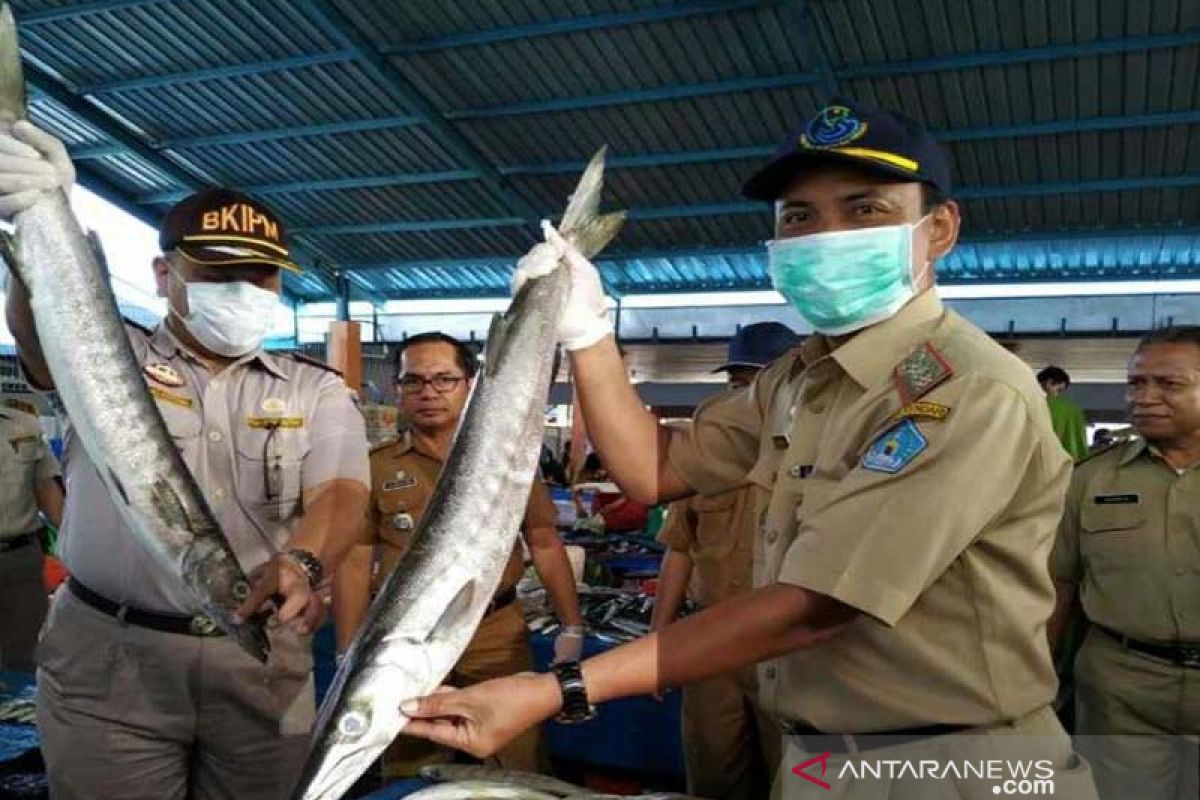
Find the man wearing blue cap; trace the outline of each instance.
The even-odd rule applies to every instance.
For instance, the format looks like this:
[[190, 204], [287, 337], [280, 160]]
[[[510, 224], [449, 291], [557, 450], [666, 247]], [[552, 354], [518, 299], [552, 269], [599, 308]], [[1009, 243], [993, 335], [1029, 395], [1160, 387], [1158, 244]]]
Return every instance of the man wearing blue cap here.
[[[755, 800], [768, 794], [780, 757], [780, 725], [755, 707], [756, 681], [752, 667], [684, 686], [683, 690], [682, 731], [688, 793], [714, 800]], [[747, 485], [709, 497], [698, 495], [672, 503], [658, 540], [669, 548], [662, 562], [651, 628], [655, 632], [674, 620], [686, 593], [702, 609], [746, 592], [752, 584], [755, 486]], [[779, 322], [761, 322], [741, 327], [729, 343], [726, 363], [713, 371], [726, 373], [730, 391], [746, 390], [760, 371], [799, 342], [796, 333]]]
[[766, 246], [772, 284], [818, 333], [760, 373], [748, 390], [715, 397], [697, 410], [690, 431], [661, 428], [630, 386], [615, 349], [598, 272], [554, 232], [519, 263], [516, 285], [565, 258], [573, 269], [573, 290], [560, 328], [590, 436], [618, 485], [641, 501], [721, 493], [748, 482], [758, 487], [755, 589], [593, 659], [543, 675], [523, 675], [407, 703], [409, 731], [484, 753], [546, 716], [586, 719], [593, 703], [690, 683], [756, 663], [760, 703], [790, 733], [774, 791], [781, 798], [935, 798], [1046, 795], [1095, 798], [1089, 767], [1077, 758], [1051, 707], [1057, 683], [1045, 635], [1055, 596], [1047, 565], [1070, 473], [1070, 460], [1054, 436], [1044, 398], [1030, 369], [981, 331], [942, 305], [934, 287], [934, 264], [954, 248], [962, 219], [951, 192], [949, 159], [933, 137], [909, 118], [849, 102], [836, 102], [814, 114], [744, 186], [747, 196], [774, 204], [776, 240]]

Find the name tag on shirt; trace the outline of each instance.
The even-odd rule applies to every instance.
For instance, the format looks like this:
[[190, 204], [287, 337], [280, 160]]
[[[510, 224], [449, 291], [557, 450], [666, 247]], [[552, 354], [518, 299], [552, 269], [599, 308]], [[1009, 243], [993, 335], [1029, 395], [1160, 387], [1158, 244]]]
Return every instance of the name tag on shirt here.
[[1140, 495], [1136, 493], [1126, 493], [1122, 494], [1102, 494], [1094, 496], [1093, 502], [1098, 505], [1140, 504]]
[[247, 417], [247, 423], [250, 428], [259, 429], [281, 428], [288, 429], [294, 429], [303, 427], [305, 420], [301, 417]]

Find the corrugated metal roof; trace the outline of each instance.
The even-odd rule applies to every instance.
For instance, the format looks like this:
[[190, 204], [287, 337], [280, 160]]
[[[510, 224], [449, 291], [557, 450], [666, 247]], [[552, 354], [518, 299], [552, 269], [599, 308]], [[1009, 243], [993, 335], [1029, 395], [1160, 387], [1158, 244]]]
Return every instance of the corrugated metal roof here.
[[[215, 181], [255, 191], [281, 211], [318, 273], [286, 284], [301, 299], [329, 298], [331, 269], [349, 271], [355, 291], [370, 298], [503, 293], [509, 264], [535, 240], [537, 219], [560, 211], [582, 164], [597, 146], [608, 143], [612, 160], [606, 203], [631, 209], [631, 218], [604, 266], [622, 292], [764, 286], [760, 243], [771, 235], [768, 209], [741, 200], [739, 184], [798, 120], [836, 92], [902, 110], [937, 132], [951, 152], [969, 241], [945, 267], [948, 280], [1134, 276], [1146, 267], [1143, 228], [1196, 232], [1200, 219], [1200, 7], [1194, 0], [1079, 0], [1015, 4], [1006, 0], [597, 0], [507, 2], [502, 0], [181, 0], [110, 0], [76, 3], [18, 0], [15, 5], [32, 85], [34, 118], [67, 140], [85, 181], [146, 217], [156, 217], [193, 186]], [[1195, 248], [1163, 255], [1157, 268], [1187, 272]]]

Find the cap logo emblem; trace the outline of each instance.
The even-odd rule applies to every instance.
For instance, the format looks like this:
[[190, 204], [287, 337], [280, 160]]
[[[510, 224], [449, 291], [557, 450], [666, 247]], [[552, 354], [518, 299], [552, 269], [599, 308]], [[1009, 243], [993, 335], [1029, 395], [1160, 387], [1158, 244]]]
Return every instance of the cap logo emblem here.
[[276, 241], [279, 237], [277, 224], [269, 219], [266, 215], [260, 214], [252, 207], [246, 204], [235, 203], [219, 209], [205, 212], [202, 216], [201, 227], [204, 232], [258, 234]]
[[806, 132], [800, 138], [800, 143], [803, 147], [811, 149], [824, 149], [842, 146], [861, 138], [867, 131], [868, 125], [857, 118], [851, 110], [844, 106], [836, 105], [824, 108], [811, 121]]

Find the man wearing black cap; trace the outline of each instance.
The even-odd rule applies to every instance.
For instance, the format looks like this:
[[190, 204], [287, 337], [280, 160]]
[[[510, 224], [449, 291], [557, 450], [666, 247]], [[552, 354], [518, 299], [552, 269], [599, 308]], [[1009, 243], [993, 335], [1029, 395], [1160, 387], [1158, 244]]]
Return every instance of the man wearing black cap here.
[[995, 770], [964, 772], [962, 765], [995, 759], [1052, 784], [1055, 795], [1095, 797], [1088, 768], [1075, 757], [1051, 707], [1057, 685], [1044, 631], [1055, 597], [1047, 566], [1071, 464], [1054, 437], [1044, 399], [1029, 369], [970, 323], [943, 307], [934, 288], [934, 264], [956, 244], [961, 216], [952, 199], [948, 159], [931, 135], [901, 116], [843, 101], [822, 109], [786, 140], [774, 159], [748, 181], [746, 194], [775, 204], [776, 240], [766, 248], [773, 285], [818, 333], [761, 373], [748, 391], [728, 393], [698, 409], [689, 432], [661, 428], [628, 383], [616, 352], [597, 271], [554, 232], [519, 263], [517, 281], [546, 272], [562, 256], [572, 266], [573, 290], [559, 333], [568, 351], [589, 433], [616, 482], [631, 496], [649, 502], [696, 493], [714, 495], [748, 482], [762, 488], [755, 553], [757, 588], [582, 664], [582, 673], [560, 667], [553, 674], [517, 676], [404, 704], [416, 720], [407, 731], [482, 753], [544, 716], [587, 717], [591, 703], [690, 683], [757, 662], [760, 706], [784, 723], [789, 734], [775, 791], [780, 797], [919, 798], [1016, 794], [1020, 786]]
[[[324, 613], [317, 585], [337, 566], [360, 532], [336, 521], [363, 517], [368, 493], [367, 446], [363, 420], [338, 375], [324, 366], [262, 350], [278, 302], [282, 269], [294, 270], [279, 219], [267, 207], [237, 192], [211, 188], [183, 200], [168, 213], [159, 238], [163, 252], [153, 263], [159, 294], [168, 300], [168, 318], [152, 331], [128, 326], [129, 339], [162, 418], [253, 585], [240, 614], [250, 615], [278, 595], [269, 664], [259, 664], [204, 619], [190, 591], [137, 544], [77, 439], [68, 432], [64, 464], [68, 492], [59, 550], [72, 579], [56, 597], [38, 649], [38, 725], [54, 800], [228, 798], [287, 798], [305, 753], [314, 709], [309, 634]], [[0, 212], [12, 214], [35, 202], [38, 190], [71, 185], [70, 163], [58, 141], [22, 121], [0, 141]], [[16, 280], [9, 285], [7, 318], [30, 383], [47, 392], [54, 388], [34, 330], [26, 292]]]
[[[780, 730], [778, 724], [755, 707], [756, 681], [752, 667], [694, 683], [683, 688], [682, 735], [689, 793], [714, 800], [756, 800], [768, 794], [780, 756]], [[669, 548], [662, 562], [650, 630], [657, 631], [674, 620], [686, 594], [702, 609], [746, 592], [752, 584], [755, 487], [750, 485], [709, 497], [698, 495], [672, 502], [657, 540]], [[795, 332], [779, 322], [762, 322], [744, 326], [729, 340], [727, 361], [713, 372], [726, 372], [729, 390], [745, 390], [761, 370], [799, 342]]]

